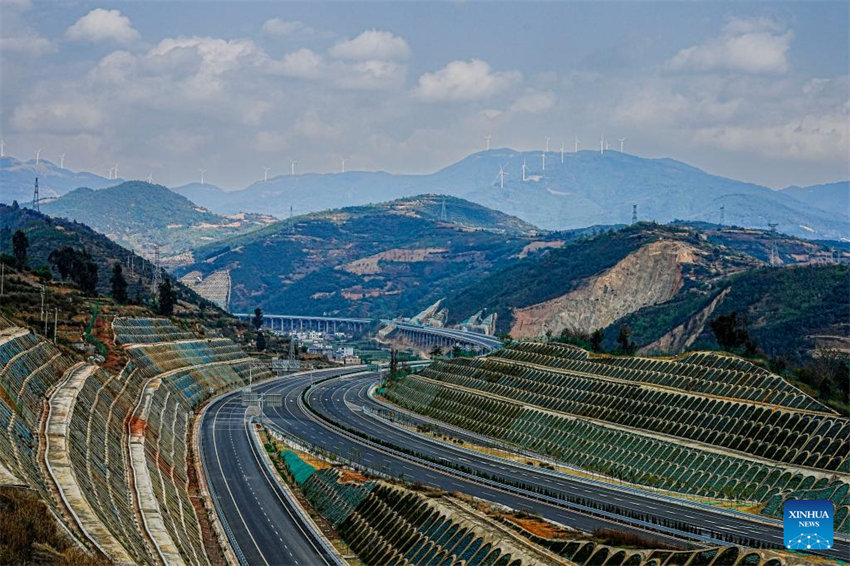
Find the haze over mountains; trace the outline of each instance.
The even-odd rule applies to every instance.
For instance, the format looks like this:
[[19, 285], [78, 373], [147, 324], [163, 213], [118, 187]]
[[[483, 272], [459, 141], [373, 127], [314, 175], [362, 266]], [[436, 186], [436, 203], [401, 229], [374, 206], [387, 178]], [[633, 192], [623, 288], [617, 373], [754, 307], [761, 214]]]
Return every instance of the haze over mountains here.
[[[673, 159], [649, 159], [615, 151], [584, 151], [565, 153], [547, 152], [544, 165], [542, 152], [520, 152], [509, 149], [495, 149], [474, 154], [435, 173], [426, 175], [398, 175], [382, 172], [312, 173], [276, 176], [235, 191], [225, 191], [211, 184], [192, 183], [172, 189], [196, 204], [220, 215], [252, 212], [286, 218], [292, 209], [296, 215], [349, 206], [387, 201], [419, 194], [445, 194], [460, 197], [523, 219], [542, 229], [557, 230], [630, 223], [633, 205], [637, 205], [638, 219], [662, 222], [677, 220], [720, 222], [722, 210], [724, 224], [763, 228], [774, 222], [779, 232], [811, 239], [850, 239], [847, 181], [809, 187], [792, 187], [779, 191], [710, 174]], [[87, 173], [79, 173], [59, 168], [47, 160], [22, 162], [12, 157], [4, 157], [0, 173], [4, 201], [31, 201], [33, 177], [39, 175], [42, 197], [58, 196], [78, 187], [102, 188], [122, 182]], [[500, 167], [504, 171], [503, 186], [499, 175]]]
[[100, 190], [85, 188], [76, 189], [51, 202], [43, 204], [41, 208], [47, 214], [81, 222], [97, 230], [128, 249], [136, 249], [143, 255], [150, 255], [154, 244], [159, 245], [163, 256], [178, 254], [198, 246], [255, 229], [272, 222], [274, 218], [257, 214], [239, 214], [226, 217], [211, 212], [163, 186], [140, 181], [130, 181]]
[[[780, 232], [808, 238], [850, 238], [850, 220], [845, 210], [817, 208], [806, 201], [810, 198], [820, 202], [820, 194], [834, 191], [828, 186], [810, 188], [812, 195], [801, 198], [797, 195], [713, 175], [673, 159], [648, 159], [616, 151], [582, 151], [564, 154], [562, 164], [560, 152], [547, 152], [544, 169], [542, 152], [519, 152], [509, 149], [496, 149], [474, 154], [431, 175], [394, 175], [383, 172], [360, 172], [276, 176], [265, 182], [257, 182], [242, 190], [226, 192], [206, 185], [194, 184], [174, 189], [201, 205], [221, 214], [242, 211], [260, 212], [286, 217], [291, 206], [297, 214], [345, 206], [385, 201], [421, 193], [447, 194], [463, 198], [518, 217], [544, 229], [557, 230], [625, 223], [631, 221], [632, 205], [637, 203], [639, 219], [667, 222], [678, 219], [718, 222], [724, 206], [724, 223], [753, 227], [766, 227], [768, 223], [776, 223]], [[503, 189], [499, 177], [500, 167], [505, 171]], [[523, 162], [526, 166], [525, 181], [523, 177]]]
[[123, 179], [109, 179], [93, 173], [83, 171], [79, 172], [60, 167], [47, 159], [40, 159], [37, 166], [34, 159], [23, 161], [10, 156], [5, 156], [0, 159], [0, 201], [9, 204], [16, 199], [21, 204], [32, 201], [34, 180], [38, 176], [41, 198], [57, 197], [79, 187], [86, 187], [94, 189], [106, 188], [121, 183]]

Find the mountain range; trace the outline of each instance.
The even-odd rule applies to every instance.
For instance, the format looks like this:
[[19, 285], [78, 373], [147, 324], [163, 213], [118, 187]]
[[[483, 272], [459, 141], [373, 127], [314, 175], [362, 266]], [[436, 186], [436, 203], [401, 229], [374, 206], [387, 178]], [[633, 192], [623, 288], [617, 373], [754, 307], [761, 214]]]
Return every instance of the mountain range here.
[[[547, 230], [573, 229], [587, 226], [630, 223], [635, 204], [638, 219], [665, 222], [676, 220], [701, 221], [762, 228], [775, 223], [779, 232], [811, 239], [850, 240], [850, 215], [848, 211], [848, 182], [775, 190], [714, 175], [671, 158], [649, 159], [616, 151], [549, 152], [538, 152], [521, 152], [505, 148], [476, 153], [435, 173], [423, 175], [399, 175], [390, 173], [353, 171], [344, 173], [283, 175], [256, 182], [241, 190], [226, 191], [210, 184], [192, 183], [172, 189], [215, 214], [230, 215], [246, 212], [271, 215], [281, 218], [340, 207], [382, 202], [419, 194], [445, 194], [460, 197], [509, 214]], [[39, 174], [42, 197], [58, 196], [81, 186], [96, 189], [121, 183], [88, 173], [75, 173], [42, 159], [36, 168], [34, 160], [23, 162], [7, 156], [0, 161], [0, 185], [3, 202], [31, 200], [34, 177]]]
[[35, 177], [39, 177], [39, 197], [48, 199], [60, 196], [76, 188], [85, 187], [96, 189], [112, 186], [121, 183], [123, 179], [109, 179], [90, 172], [78, 172], [63, 168], [45, 159], [40, 159], [37, 165], [35, 160], [22, 161], [10, 156], [5, 156], [0, 159], [0, 202], [10, 204], [16, 200], [22, 205], [32, 202]]
[[[262, 212], [281, 217], [289, 216], [290, 206], [298, 214], [338, 207], [385, 201], [421, 193], [446, 194], [466, 199], [520, 218], [544, 229], [559, 230], [630, 222], [635, 204], [638, 219], [662, 222], [693, 220], [717, 222], [748, 227], [764, 227], [774, 222], [783, 233], [814, 239], [850, 238], [850, 221], [846, 209], [821, 208], [808, 202], [825, 200], [793, 191], [785, 192], [713, 175], [673, 159], [648, 159], [616, 151], [564, 153], [549, 152], [544, 155], [540, 152], [520, 152], [509, 149], [495, 149], [474, 154], [444, 169], [430, 175], [394, 175], [382, 172], [358, 172], [277, 176], [237, 191], [222, 191], [210, 186], [195, 184], [174, 188], [193, 201], [219, 213], [243, 211]], [[808, 188], [813, 195], [833, 191], [829, 186]]]
[[229, 296], [230, 311], [247, 312], [259, 306], [268, 312], [360, 316], [385, 316], [410, 315], [445, 296], [450, 288], [468, 284], [523, 257], [540, 253], [548, 246], [562, 244], [563, 237], [557, 234], [542, 234], [534, 227], [518, 219], [458, 198], [433, 195], [422, 195], [376, 205], [352, 207], [295, 217], [247, 234], [230, 238], [193, 250], [194, 264], [176, 270], [182, 281], [202, 292], [206, 281], [218, 293], [207, 297], [222, 302]]
[[159, 246], [162, 257], [170, 257], [211, 242], [259, 228], [275, 221], [273, 217], [256, 214], [242, 213], [225, 217], [211, 212], [163, 186], [139, 181], [128, 181], [111, 187], [98, 190], [78, 188], [40, 207], [47, 214], [84, 223], [128, 249], [137, 249], [141, 255], [152, 257], [154, 244]]

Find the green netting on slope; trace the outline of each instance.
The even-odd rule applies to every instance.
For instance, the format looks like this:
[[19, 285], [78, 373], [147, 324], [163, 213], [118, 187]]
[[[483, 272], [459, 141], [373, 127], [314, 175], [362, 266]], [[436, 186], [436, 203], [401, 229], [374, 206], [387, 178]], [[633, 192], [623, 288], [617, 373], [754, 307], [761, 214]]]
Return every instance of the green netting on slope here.
[[280, 454], [283, 459], [289, 471], [295, 479], [296, 483], [300, 486], [312, 476], [317, 471], [312, 465], [308, 464], [292, 451], [284, 451]]
[[335, 527], [344, 521], [354, 511], [373, 489], [375, 484], [371, 482], [361, 484], [353, 483], [338, 483], [339, 474], [335, 469], [327, 468], [311, 474], [308, 480], [301, 485], [303, 491], [313, 507]]

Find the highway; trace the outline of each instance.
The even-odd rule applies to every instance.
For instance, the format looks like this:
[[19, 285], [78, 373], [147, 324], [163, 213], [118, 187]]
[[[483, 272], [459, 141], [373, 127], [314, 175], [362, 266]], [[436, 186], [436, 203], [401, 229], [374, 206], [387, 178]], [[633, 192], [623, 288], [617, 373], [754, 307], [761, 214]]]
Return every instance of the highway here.
[[[452, 492], [462, 492], [518, 509], [540, 514], [555, 521], [587, 531], [603, 528], [614, 528], [636, 532], [668, 544], [682, 545], [681, 540], [661, 534], [652, 533], [539, 500], [462, 477], [450, 472], [436, 469], [413, 462], [401, 455], [395, 454], [352, 438], [339, 431], [330, 428], [306, 409], [300, 402], [301, 393], [309, 384], [309, 380], [298, 378], [262, 384], [255, 388], [259, 390], [283, 394], [283, 406], [279, 408], [267, 407], [264, 415], [272, 425], [322, 448], [368, 467], [406, 480], [430, 485]], [[310, 397], [311, 402], [315, 403], [326, 398], [345, 408], [339, 393], [331, 394], [327, 388], [349, 383], [342, 381], [317, 386]], [[376, 432], [375, 422], [369, 422], [369, 431]], [[435, 455], [441, 453], [439, 446], [431, 445]], [[355, 382], [358, 387], [367, 382], [361, 378]], [[468, 454], [448, 456], [470, 459]], [[397, 437], [398, 441], [409, 442], [409, 438]], [[495, 471], [504, 472], [496, 466], [490, 466]], [[369, 376], [368, 381], [375, 379]]]
[[[636, 519], [625, 519], [631, 513], [649, 514], [670, 524], [683, 521], [718, 540], [724, 535], [745, 536], [776, 548], [782, 545], [782, 527], [725, 512], [721, 509], [654, 497], [645, 493], [616, 486], [590, 484], [574, 478], [487, 457], [392, 426], [363, 413], [361, 406], [380, 406], [366, 395], [369, 386], [376, 380], [375, 375], [360, 375], [317, 383], [306, 395], [307, 404], [327, 417], [350, 428], [360, 430], [393, 445], [425, 454], [436, 462], [455, 463], [489, 474], [493, 481], [460, 475], [455, 471], [424, 463], [402, 453], [353, 436], [314, 415], [302, 402], [302, 395], [315, 376], [301, 375], [255, 385], [254, 391], [283, 394], [282, 407], [266, 407], [265, 416], [270, 425], [323, 449], [381, 472], [450, 491], [457, 491], [540, 515], [556, 522], [590, 532], [601, 527], [636, 532], [664, 543], [682, 545], [681, 539], [673, 535], [644, 530]], [[213, 402], [201, 427], [205, 447], [218, 441], [219, 450], [203, 451], [212, 491], [216, 494], [223, 514], [249, 564], [322, 564], [319, 553], [275, 493], [252, 456], [244, 423], [244, 409], [234, 396]], [[607, 516], [598, 516], [599, 510], [577, 508], [574, 504], [538, 495], [532, 490], [544, 488], [557, 496], [579, 497], [606, 505]], [[822, 553], [835, 558], [850, 556], [850, 543], [836, 538], [836, 548]], [[524, 491], [518, 491], [509, 484], [523, 484]]]
[[[282, 491], [278, 481], [262, 463], [260, 450], [254, 444], [246, 417], [247, 408], [242, 405], [240, 392], [236, 391], [214, 400], [206, 409], [200, 427], [200, 453], [210, 494], [216, 501], [220, 519], [225, 528], [238, 559], [245, 565], [287, 566], [336, 564], [328, 553], [303, 524]], [[306, 384], [318, 375], [339, 374], [339, 369], [331, 372], [312, 372], [299, 378], [301, 383]]]
[[[376, 404], [365, 395], [369, 385], [376, 379], [372, 376], [358, 377], [328, 381], [315, 386], [307, 395], [307, 402], [333, 420], [353, 429], [363, 430], [392, 444], [427, 454], [430, 460], [460, 463], [483, 472], [507, 484], [522, 484], [544, 488], [557, 495], [580, 497], [609, 505], [618, 516], [630, 513], [647, 513], [670, 522], [683, 521], [720, 540], [723, 535], [744, 536], [774, 547], [783, 547], [782, 526], [726, 512], [719, 508], [693, 504], [672, 499], [659, 499], [648, 494], [611, 485], [593, 485], [568, 476], [557, 475], [493, 459], [383, 423], [363, 413], [359, 407]], [[565, 507], [563, 503], [548, 503], [535, 498], [509, 492], [443, 471], [418, 465], [397, 454], [390, 453], [330, 429], [298, 402], [305, 384], [279, 383], [270, 385], [270, 389], [284, 394], [284, 408], [266, 410], [266, 415], [281, 428], [324, 448], [367, 466], [450, 491], [459, 491], [519, 509], [531, 511], [558, 522], [588, 531], [598, 528], [616, 528], [622, 530], [640, 530]], [[850, 544], [845, 538], [836, 540], [836, 548], [822, 553], [835, 558], [850, 557]], [[649, 535], [668, 543], [675, 539], [661, 534]]]

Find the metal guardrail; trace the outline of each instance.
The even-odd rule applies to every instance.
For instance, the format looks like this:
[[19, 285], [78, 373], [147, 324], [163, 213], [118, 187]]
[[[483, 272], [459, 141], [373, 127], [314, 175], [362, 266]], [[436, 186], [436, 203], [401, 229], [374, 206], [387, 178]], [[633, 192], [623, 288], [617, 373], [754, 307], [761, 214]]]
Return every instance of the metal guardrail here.
[[[782, 528], [783, 522], [772, 517], [760, 516], [729, 508], [718, 508], [707, 503], [701, 503], [665, 494], [662, 490], [650, 486], [644, 487], [622, 484], [618, 485], [603, 480], [569, 475], [559, 471], [530, 465], [496, 455], [487, 455], [512, 466], [533, 470], [537, 473], [569, 479], [578, 482], [606, 488], [624, 491], [640, 496], [668, 502], [702, 511], [715, 511], [777, 528]], [[418, 414], [402, 408], [394, 407], [380, 410], [390, 413], [402, 414], [409, 418], [409, 425], [426, 424], [447, 431], [452, 431], [478, 440], [488, 447], [518, 456], [536, 459], [557, 466], [561, 466], [588, 474], [595, 474], [587, 470], [579, 469], [541, 454], [527, 450], [510, 450], [498, 444], [492, 439], [447, 423]], [[363, 413], [401, 431], [409, 432], [392, 419], [362, 405]], [[480, 452], [460, 446], [435, 439], [434, 441], [444, 444], [454, 449], [481, 456]], [[377, 403], [383, 404], [374, 397], [376, 386], [372, 385], [367, 392], [368, 397]], [[850, 542], [850, 536], [835, 533], [835, 539]]]
[[[707, 534], [683, 531], [663, 525], [635, 518], [631, 518], [566, 500], [521, 488], [508, 483], [499, 482], [430, 460], [422, 458], [376, 442], [370, 437], [356, 435], [338, 425], [325, 416], [320, 416], [326, 427], [341, 435], [358, 442], [421, 466], [470, 481], [527, 498], [596, 517], [602, 517], [612, 522], [631, 527], [637, 527], [652, 532], [669, 535], [679, 539], [692, 540], [714, 545], [724, 545], [729, 544], [721, 538], [714, 538], [711, 531]], [[306, 408], [299, 396], [298, 403], [303, 410], [318, 414], [316, 410]]]
[[[277, 491], [283, 495], [295, 511], [301, 522], [310, 532], [311, 537], [320, 545], [328, 556], [336, 566], [347, 566], [347, 563], [340, 557], [338, 552], [330, 543], [325, 536], [318, 528], [289, 490], [278, 479], [278, 475], [276, 470], [274, 470], [265, 452], [265, 448], [260, 443], [257, 434], [252, 430], [249, 435], [255, 448], [260, 454], [259, 459], [270, 476]], [[249, 427], [253, 427], [254, 418], [250, 417], [248, 421]]]

